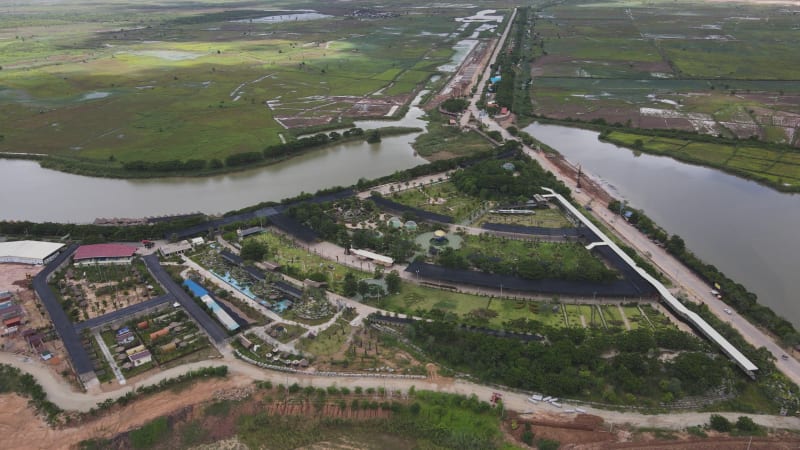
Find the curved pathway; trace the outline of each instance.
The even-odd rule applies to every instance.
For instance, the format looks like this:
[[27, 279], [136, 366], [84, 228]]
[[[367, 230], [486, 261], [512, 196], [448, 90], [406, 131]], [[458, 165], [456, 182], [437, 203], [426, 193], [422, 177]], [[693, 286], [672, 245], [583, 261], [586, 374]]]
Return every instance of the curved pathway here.
[[[227, 365], [231, 374], [241, 376], [242, 384], [248, 384], [253, 380], [269, 380], [274, 383], [325, 386], [335, 385], [341, 387], [384, 388], [388, 391], [406, 391], [413, 386], [419, 389], [467, 395], [475, 394], [482, 400], [488, 401], [494, 392], [502, 393], [506, 408], [526, 414], [542, 413], [570, 415], [551, 405], [542, 403], [532, 404], [527, 399], [527, 395], [498, 389], [462, 380], [429, 380], [390, 378], [319, 376], [283, 373], [264, 370], [236, 359], [229, 353], [221, 360], [196, 362], [159, 372], [140, 385], [151, 385], [168, 378], [172, 378], [191, 370], [203, 367]], [[0, 363], [10, 364], [33, 375], [43, 387], [50, 401], [67, 410], [87, 411], [98, 403], [108, 399], [121, 396], [137, 387], [133, 385], [111, 392], [93, 392], [87, 393], [75, 392], [67, 382], [57, 377], [46, 367], [37, 361], [19, 357], [8, 353], [0, 353]], [[710, 413], [688, 412], [652, 415], [629, 412], [610, 411], [564, 402], [564, 408], [582, 407], [587, 413], [602, 417], [607, 423], [620, 424], [626, 423], [639, 427], [654, 427], [670, 429], [679, 429], [708, 422]], [[773, 428], [800, 430], [800, 418], [777, 416], [747, 414], [758, 424]], [[738, 413], [719, 413], [734, 421], [742, 414]], [[184, 405], [175, 404], [176, 409]]]

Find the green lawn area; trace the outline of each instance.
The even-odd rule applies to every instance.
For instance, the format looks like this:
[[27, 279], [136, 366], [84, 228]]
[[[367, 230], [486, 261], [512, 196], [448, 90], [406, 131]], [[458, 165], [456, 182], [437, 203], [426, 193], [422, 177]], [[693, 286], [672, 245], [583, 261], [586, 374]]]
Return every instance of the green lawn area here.
[[284, 328], [285, 331], [278, 333], [274, 338], [283, 343], [287, 343], [297, 338], [308, 330], [306, 328], [299, 325], [291, 325], [283, 323], [280, 323], [273, 326], [272, 328], [279, 325]]
[[457, 222], [466, 219], [470, 214], [481, 207], [481, 201], [475, 198], [462, 194], [451, 182], [443, 182], [406, 190], [392, 195], [392, 200], [406, 205], [425, 210], [454, 217]]
[[352, 329], [348, 321], [340, 318], [337, 322], [321, 332], [313, 339], [307, 338], [303, 338], [298, 341], [295, 346], [299, 350], [309, 353], [315, 357], [330, 357], [339, 352], [351, 333]]
[[[587, 327], [591, 327], [592, 305], [561, 304], [552, 302], [491, 299], [484, 297], [452, 292], [403, 282], [400, 292], [373, 303], [381, 308], [394, 312], [415, 314], [417, 310], [429, 311], [435, 308], [465, 318], [472, 310], [488, 308], [498, 314], [487, 322], [493, 328], [501, 328], [504, 322], [516, 319], [526, 319], [538, 321], [546, 325], [559, 327], [566, 326], [562, 309], [566, 311], [570, 327], [582, 328], [580, 316], [584, 316]], [[622, 306], [633, 330], [639, 326], [649, 326], [635, 306]], [[607, 322], [619, 320], [619, 325], [608, 324], [623, 329], [625, 328], [616, 305], [603, 306], [603, 313]], [[648, 304], [643, 304], [643, 308], [654, 323], [661, 327], [671, 326], [669, 319], [655, 311]], [[602, 324], [599, 315], [595, 310], [595, 326], [601, 328]]]
[[461, 248], [454, 252], [468, 260], [474, 256], [480, 255], [488, 261], [497, 261], [492, 267], [498, 273], [527, 273], [528, 267], [536, 262], [542, 269], [532, 273], [531, 278], [584, 279], [592, 279], [599, 280], [613, 278], [613, 272], [587, 250], [583, 245], [576, 243], [542, 242], [515, 240], [483, 234], [478, 236], [472, 235], [464, 236]]
[[318, 272], [326, 274], [331, 285], [332, 290], [337, 291], [341, 285], [347, 272], [357, 273], [357, 277], [361, 278], [359, 271], [347, 267], [334, 261], [331, 261], [312, 253], [298, 246], [288, 237], [268, 231], [251, 238], [267, 243], [269, 250], [269, 256], [264, 259], [268, 261], [277, 263], [283, 266], [294, 266], [306, 277], [312, 273]]
[[560, 209], [555, 207], [546, 209], [537, 209], [535, 215], [515, 215], [493, 214], [489, 213], [481, 217], [478, 221], [477, 226], [481, 225], [488, 222], [537, 227], [556, 228], [573, 227], [572, 223], [568, 221]]
[[436, 111], [430, 111], [427, 115], [430, 120], [427, 128], [427, 132], [419, 136], [412, 145], [419, 155], [431, 161], [449, 158], [455, 156], [464, 156], [491, 149], [491, 145], [486, 139], [474, 131], [464, 132], [457, 126], [449, 125], [450, 116], [444, 115]]

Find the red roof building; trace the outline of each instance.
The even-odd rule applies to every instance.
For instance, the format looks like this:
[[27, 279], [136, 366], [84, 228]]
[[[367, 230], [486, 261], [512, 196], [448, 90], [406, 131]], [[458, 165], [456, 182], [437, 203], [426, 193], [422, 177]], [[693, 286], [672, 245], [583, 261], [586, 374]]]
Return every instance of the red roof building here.
[[136, 251], [137, 247], [121, 244], [96, 244], [92, 245], [84, 245], [79, 247], [74, 256], [74, 261], [76, 265], [94, 264], [129, 264], [133, 255]]

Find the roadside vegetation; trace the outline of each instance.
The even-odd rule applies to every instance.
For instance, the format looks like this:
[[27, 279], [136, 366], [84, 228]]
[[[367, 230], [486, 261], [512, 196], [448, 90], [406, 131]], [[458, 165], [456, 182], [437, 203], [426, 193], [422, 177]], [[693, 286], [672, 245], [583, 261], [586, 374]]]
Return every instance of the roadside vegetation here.
[[[643, 211], [625, 207], [618, 201], [613, 201], [607, 206], [610, 211], [616, 214], [629, 212], [630, 216], [627, 220], [643, 233], [663, 245], [666, 250], [707, 282], [710, 290], [713, 286], [720, 294], [723, 301], [755, 324], [763, 327], [778, 338], [784, 346], [792, 346], [800, 344], [800, 335], [791, 322], [777, 315], [772, 309], [757, 302], [757, 296], [738, 283], [725, 276], [718, 268], [699, 259], [691, 250], [687, 249], [682, 238], [677, 235], [670, 235], [651, 220]], [[715, 285], [719, 286], [718, 290]]]
[[[723, 398], [727, 390], [725, 386], [743, 379], [744, 375], [725, 357], [710, 351], [709, 344], [676, 329], [652, 330], [644, 328], [612, 334], [577, 328], [531, 327], [529, 331], [544, 334], [546, 342], [522, 342], [511, 338], [490, 336], [459, 328], [455, 324], [439, 322], [417, 322], [406, 327], [406, 336], [445, 366], [471, 374], [481, 381], [552, 395], [616, 405], [639, 405], [656, 409], [669, 406], [675, 400], [695, 397], [700, 405], [704, 402], [699, 397], [706, 396], [710, 399]], [[765, 391], [759, 400], [771, 403]]]
[[42, 387], [35, 379], [32, 375], [23, 372], [17, 368], [6, 364], [0, 364], [0, 394], [9, 393], [15, 393], [28, 398], [29, 405], [39, 414], [43, 414], [47, 422], [51, 425], [57, 424], [62, 411], [58, 406], [47, 400], [47, 396]]
[[357, 387], [353, 390], [331, 386], [327, 388], [274, 385], [269, 382], [259, 382], [256, 389], [242, 398], [218, 400], [209, 403], [190, 417], [177, 414], [158, 418], [132, 431], [106, 439], [94, 439], [81, 442], [80, 449], [106, 448], [111, 444], [139, 449], [187, 448], [233, 438], [250, 448], [289, 449], [318, 445], [338, 447], [342, 445], [393, 450], [412, 448], [451, 448], [484, 450], [513, 448], [501, 431], [504, 410], [476, 397], [412, 390], [406, 398], [391, 394], [382, 389]]

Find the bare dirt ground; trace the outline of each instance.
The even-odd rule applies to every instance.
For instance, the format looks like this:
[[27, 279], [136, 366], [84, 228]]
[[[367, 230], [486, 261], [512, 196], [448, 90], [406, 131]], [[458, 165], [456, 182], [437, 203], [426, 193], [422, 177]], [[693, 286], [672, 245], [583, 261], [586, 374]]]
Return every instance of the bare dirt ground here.
[[15, 293], [23, 289], [22, 284], [20, 282], [25, 280], [28, 275], [32, 277], [39, 273], [43, 268], [43, 266], [35, 266], [19, 264], [2, 264], [0, 267], [0, 291], [10, 291]]
[[30, 449], [67, 449], [83, 440], [95, 437], [103, 437], [108, 438], [141, 425], [155, 418], [166, 415], [185, 406], [197, 404], [213, 398], [215, 391], [232, 388], [241, 383], [242, 379], [237, 376], [222, 380], [213, 380], [195, 384], [188, 388], [176, 392], [168, 391], [144, 398], [125, 407], [113, 409], [101, 417], [76, 426], [60, 429], [49, 428], [27, 405], [27, 400], [14, 394], [0, 396], [0, 448], [25, 450]]

